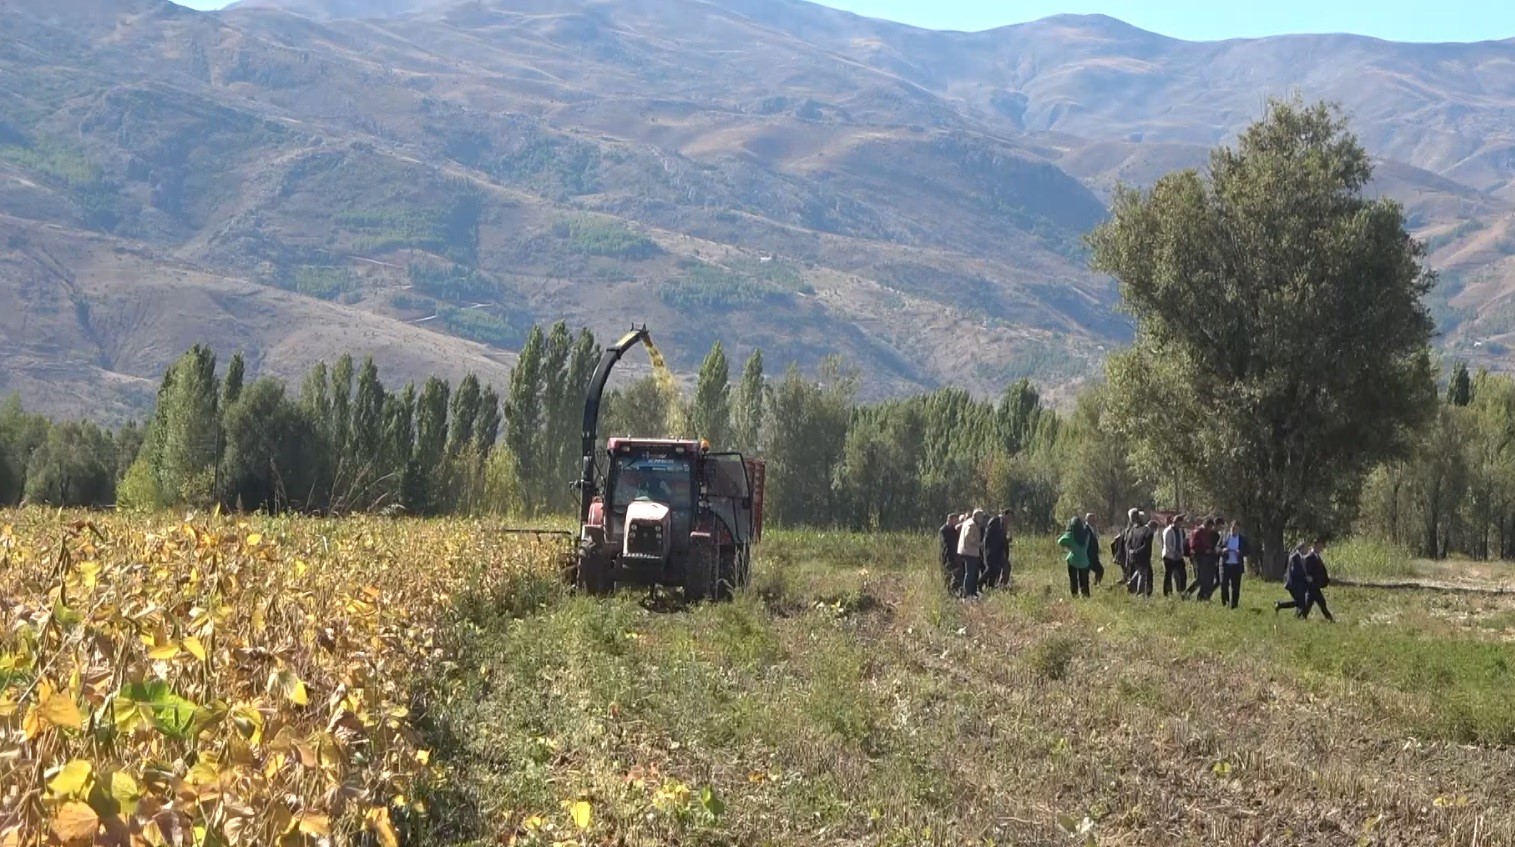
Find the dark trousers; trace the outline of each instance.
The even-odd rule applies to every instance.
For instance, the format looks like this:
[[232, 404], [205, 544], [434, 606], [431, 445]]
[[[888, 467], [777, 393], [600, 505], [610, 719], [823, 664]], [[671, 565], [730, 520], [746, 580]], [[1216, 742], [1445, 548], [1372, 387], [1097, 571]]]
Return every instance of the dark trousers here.
[[1145, 562], [1135, 562], [1128, 566], [1131, 575], [1128, 581], [1128, 590], [1133, 594], [1140, 594], [1151, 597], [1153, 591], [1154, 573], [1150, 560]]
[[1227, 563], [1222, 565], [1220, 588], [1222, 605], [1234, 609], [1238, 607], [1244, 568], [1244, 564], [1233, 564]]
[[1187, 568], [1183, 559], [1168, 559], [1163, 560], [1165, 573], [1163, 595], [1170, 596], [1175, 589], [1181, 597], [1185, 593], [1187, 585]]
[[1008, 554], [1003, 551], [994, 551], [986, 554], [985, 559], [986, 564], [984, 578], [982, 583], [983, 587], [996, 587], [1004, 584], [1008, 577]]
[[1203, 554], [1194, 557], [1195, 575], [1195, 581], [1186, 589], [1186, 593], [1195, 595], [1198, 600], [1208, 601], [1219, 583], [1218, 560], [1213, 555]]
[[1068, 569], [1071, 595], [1075, 597], [1081, 596], [1090, 597], [1090, 568], [1078, 568], [1069, 564]]
[[1307, 585], [1304, 591], [1305, 601], [1300, 610], [1300, 617], [1307, 618], [1313, 606], [1318, 606], [1327, 620], [1334, 620], [1327, 606], [1326, 601], [1320, 588], [1314, 585]]
[[1275, 610], [1292, 609], [1296, 610], [1296, 617], [1304, 617], [1304, 610], [1307, 606], [1307, 591], [1303, 588], [1287, 588], [1291, 596], [1291, 601], [1280, 601], [1275, 604]]

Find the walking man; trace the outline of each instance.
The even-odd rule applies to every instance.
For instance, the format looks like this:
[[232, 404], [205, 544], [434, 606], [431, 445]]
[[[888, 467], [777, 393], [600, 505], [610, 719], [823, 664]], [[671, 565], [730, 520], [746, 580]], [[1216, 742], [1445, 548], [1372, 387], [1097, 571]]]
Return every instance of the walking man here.
[[1308, 580], [1305, 561], [1309, 545], [1305, 542], [1300, 542], [1296, 549], [1292, 551], [1288, 559], [1284, 586], [1292, 598], [1288, 601], [1275, 602], [1275, 613], [1285, 609], [1294, 609], [1296, 617], [1304, 617], [1308, 597], [1306, 587]]
[[1241, 521], [1232, 521], [1230, 531], [1223, 543], [1223, 558], [1221, 570], [1221, 597], [1222, 605], [1234, 609], [1238, 608], [1242, 579], [1244, 573], [1246, 560], [1252, 556], [1247, 537], [1242, 532]]
[[1325, 546], [1324, 540], [1316, 540], [1305, 559], [1304, 564], [1306, 580], [1305, 592], [1306, 600], [1300, 615], [1303, 619], [1308, 617], [1312, 607], [1318, 606], [1327, 621], [1334, 622], [1334, 618], [1330, 612], [1323, 594], [1323, 589], [1329, 585], [1330, 579], [1323, 557]]
[[1195, 568], [1195, 581], [1188, 589], [1197, 599], [1208, 602], [1219, 581], [1219, 556], [1216, 552], [1219, 537], [1216, 531], [1214, 518], [1207, 517], [1203, 522], [1197, 524], [1189, 539], [1189, 553]]
[[1180, 599], [1185, 595], [1187, 586], [1187, 575], [1184, 554], [1185, 537], [1184, 528], [1185, 516], [1181, 514], [1175, 516], [1164, 530], [1162, 536], [1162, 555], [1165, 571], [1163, 596], [1168, 597], [1176, 590]]

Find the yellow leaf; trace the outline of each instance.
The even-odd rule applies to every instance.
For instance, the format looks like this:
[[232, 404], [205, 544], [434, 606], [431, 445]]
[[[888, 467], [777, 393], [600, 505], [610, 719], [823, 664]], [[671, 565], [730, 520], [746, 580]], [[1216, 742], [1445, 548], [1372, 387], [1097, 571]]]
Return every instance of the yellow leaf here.
[[206, 658], [206, 651], [204, 646], [198, 637], [190, 636], [184, 639], [182, 643], [183, 648], [191, 654], [198, 660], [203, 662]]
[[136, 781], [128, 772], [118, 770], [111, 774], [109, 784], [109, 794], [120, 806], [122, 810], [128, 814], [134, 814], [141, 795], [141, 790]]
[[149, 651], [149, 658], [156, 660], [167, 660], [175, 658], [181, 651], [178, 643], [170, 641], [159, 644]]
[[570, 812], [572, 818], [576, 826], [581, 830], [588, 829], [591, 822], [592, 814], [591, 804], [586, 800], [578, 800], [571, 805]]
[[277, 691], [290, 701], [297, 705], [303, 706], [308, 704], [308, 696], [304, 682], [291, 669], [285, 668], [275, 672], [271, 678], [270, 688]]
[[247, 546], [251, 547], [255, 547], [260, 545], [262, 541], [262, 534], [254, 532], [248, 535], [246, 539]]
[[53, 692], [40, 700], [36, 713], [45, 723], [54, 726], [78, 730], [82, 727], [82, 719], [78, 708], [73, 699], [65, 693], [59, 692]]
[[372, 809], [367, 813], [366, 820], [367, 825], [374, 833], [381, 847], [399, 847], [399, 840], [390, 820], [388, 809], [383, 807], [377, 807]]
[[299, 831], [308, 835], [324, 838], [330, 836], [330, 821], [327, 815], [307, 812], [301, 814], [298, 824]]
[[86, 843], [93, 840], [99, 827], [99, 819], [95, 811], [85, 803], [77, 801], [70, 801], [59, 808], [53, 818], [52, 825], [53, 832], [58, 839], [66, 844]]
[[7, 718], [13, 716], [19, 708], [18, 704], [9, 693], [4, 693], [0, 695], [0, 718]]
[[76, 759], [65, 764], [48, 783], [49, 792], [55, 797], [83, 797], [88, 782], [92, 773], [92, 765], [87, 761]]

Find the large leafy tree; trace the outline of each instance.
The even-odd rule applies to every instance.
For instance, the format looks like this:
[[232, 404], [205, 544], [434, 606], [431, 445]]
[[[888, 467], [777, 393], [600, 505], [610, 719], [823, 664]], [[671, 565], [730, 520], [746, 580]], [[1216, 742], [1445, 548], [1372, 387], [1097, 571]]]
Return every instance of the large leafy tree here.
[[755, 349], [746, 361], [736, 393], [732, 409], [732, 447], [739, 451], [749, 452], [757, 450], [762, 436], [766, 406], [766, 384], [761, 350]]
[[1123, 302], [1137, 321], [1135, 343], [1110, 362], [1111, 403], [1125, 436], [1165, 469], [1173, 468], [1231, 514], [1245, 516], [1261, 543], [1265, 575], [1282, 575], [1286, 530], [1312, 527], [1358, 485], [1369, 467], [1406, 449], [1409, 436], [1436, 406], [1427, 350], [1432, 324], [1423, 301], [1435, 278], [1421, 263], [1425, 248], [1407, 234], [1402, 210], [1394, 201], [1364, 196], [1372, 170], [1368, 156], [1333, 107], [1272, 100], [1264, 118], [1244, 131], [1236, 147], [1214, 150], [1207, 175], [1191, 170], [1166, 175], [1148, 192], [1118, 191], [1109, 221], [1090, 235], [1093, 266], [1118, 278]]

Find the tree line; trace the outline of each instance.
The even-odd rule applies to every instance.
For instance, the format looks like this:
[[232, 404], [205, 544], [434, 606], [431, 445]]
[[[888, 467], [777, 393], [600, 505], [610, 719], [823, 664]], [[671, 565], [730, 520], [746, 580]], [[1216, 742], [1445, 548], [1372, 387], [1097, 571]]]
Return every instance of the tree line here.
[[[1110, 358], [1105, 379], [1087, 386], [1064, 412], [1047, 408], [1034, 386], [1021, 379], [991, 400], [952, 387], [880, 403], [858, 403], [861, 374], [834, 358], [807, 376], [792, 366], [770, 379], [760, 350], [752, 352], [735, 383], [721, 344], [706, 356], [688, 400], [665, 371], [631, 382], [606, 397], [601, 436], [704, 436], [715, 446], [763, 455], [769, 466], [767, 515], [774, 523], [882, 530], [923, 529], [972, 506], [1011, 510], [1016, 531], [1049, 532], [1073, 514], [1095, 513], [1107, 529], [1131, 507], [1225, 513], [1255, 528], [1265, 574], [1280, 576], [1291, 537], [1367, 532], [1429, 555], [1515, 555], [1515, 381], [1454, 368], [1440, 400], [1426, 296], [1436, 282], [1397, 202], [1367, 194], [1371, 160], [1334, 106], [1275, 100], [1233, 146], [1214, 149], [1208, 169], [1175, 171], [1146, 190], [1119, 189], [1108, 220], [1087, 237], [1092, 267], [1112, 276], [1136, 328], [1133, 343]], [[601, 352], [591, 333], [533, 327], [502, 397], [470, 375], [454, 387], [437, 377], [396, 391], [385, 389], [372, 362], [316, 366], [295, 398], [272, 378], [245, 385], [240, 356], [218, 374], [214, 353], [198, 346], [169, 368], [147, 426], [108, 433], [87, 423], [52, 425], [9, 404], [0, 415], [0, 497], [62, 504], [197, 505], [336, 513], [401, 507], [418, 515], [452, 512], [566, 513], [572, 509], [583, 392]]]

